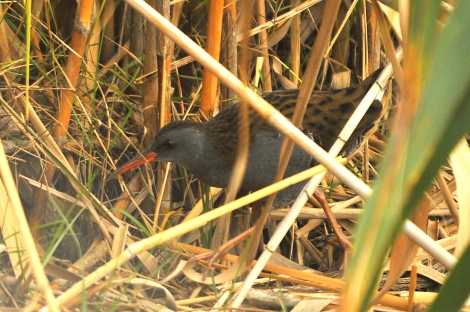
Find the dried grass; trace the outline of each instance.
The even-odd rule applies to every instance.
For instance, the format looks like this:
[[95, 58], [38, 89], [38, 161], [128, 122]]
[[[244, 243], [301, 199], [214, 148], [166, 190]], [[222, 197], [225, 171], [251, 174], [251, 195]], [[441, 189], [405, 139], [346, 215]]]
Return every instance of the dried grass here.
[[[179, 268], [180, 264], [196, 254], [208, 252], [215, 228], [227, 227], [219, 219], [187, 218], [210, 210], [220, 202], [206, 186], [198, 183], [182, 168], [173, 166], [169, 177], [163, 166], [153, 172], [150, 165], [128, 174], [118, 181], [106, 182], [106, 176], [120, 164], [128, 160], [147, 144], [157, 128], [173, 119], [205, 119], [197, 113], [202, 67], [176, 45], [159, 39], [159, 32], [148, 38], [151, 25], [124, 2], [107, 1], [96, 7], [89, 36], [73, 28], [72, 11], [86, 19], [84, 13], [75, 7], [75, 1], [46, 2], [36, 1], [32, 16], [32, 55], [26, 48], [24, 37], [25, 8], [15, 2], [0, 4], [3, 10], [0, 37], [2, 107], [1, 112], [1, 136], [15, 180], [19, 196], [30, 223], [48, 282], [37, 278], [40, 269], [26, 264], [23, 250], [7, 242], [13, 238], [5, 225], [17, 224], [16, 216], [0, 214], [5, 251], [0, 250], [0, 307], [5, 308], [23, 308], [35, 310], [48, 304], [51, 309], [57, 304], [66, 309], [121, 310], [209, 310], [221, 296], [232, 296], [243, 282], [243, 275], [231, 283], [216, 284], [210, 279], [204, 283], [199, 280], [206, 262], [193, 263], [194, 270]], [[339, 247], [319, 209], [308, 208], [295, 224], [272, 263], [266, 266], [242, 311], [287, 310], [305, 300], [326, 300], [318, 312], [336, 307], [342, 286], [343, 262], [347, 256]], [[261, 90], [272, 88], [279, 89], [286, 78], [298, 84], [322, 16], [322, 3], [316, 5], [311, 1], [299, 5], [305, 10], [294, 16], [295, 8], [274, 2], [265, 2], [265, 19], [251, 17], [249, 44], [251, 55], [246, 64], [248, 82], [258, 74], [257, 58], [281, 60], [284, 67], [268, 74], [264, 66], [259, 81], [252, 87]], [[381, 60], [379, 39], [365, 24], [372, 20], [363, 2], [346, 21], [346, 27], [335, 33], [338, 43], [332, 46], [317, 80], [322, 83], [331, 81], [333, 73], [349, 68], [356, 73], [366, 72]], [[428, 221], [434, 224], [434, 238], [445, 242], [448, 250], [456, 247], [457, 241], [452, 238], [458, 229], [444, 199], [455, 198], [455, 183], [451, 170], [444, 170], [439, 185], [430, 192], [435, 209]], [[365, 181], [374, 181], [393, 113], [395, 86], [390, 85], [383, 102], [390, 107], [377, 134], [367, 147], [350, 160], [350, 169]], [[326, 177], [322, 185], [347, 234], [354, 236], [354, 222], [363, 202], [347, 187], [333, 177]], [[191, 2], [175, 2], [171, 7], [173, 20], [196, 42], [204, 47], [207, 36], [207, 4]], [[415, 288], [436, 291], [442, 281], [442, 272], [435, 273], [433, 259], [419, 252], [412, 262], [426, 262], [426, 268], [416, 272], [427, 278]], [[386, 294], [379, 304], [401, 310], [408, 306], [406, 281], [400, 297]], [[248, 210], [239, 210], [228, 220], [232, 232], [245, 227], [250, 223]], [[236, 45], [226, 38], [243, 38], [235, 31], [222, 37], [222, 54], [237, 55]], [[238, 257], [229, 254], [222, 257], [222, 262], [209, 269], [211, 274], [219, 274]], [[30, 80], [25, 81], [25, 59], [31, 57]], [[154, 62], [144, 62], [144, 56], [149, 57], [148, 45], [155, 49]], [[283, 211], [273, 211], [271, 229]], [[234, 251], [239, 257], [244, 255], [244, 245]], [[415, 304], [427, 301], [415, 293]], [[169, 1], [160, 1], [168, 15]], [[78, 32], [82, 42], [70, 40]], [[50, 288], [59, 299], [52, 301]], [[82, 5], [92, 5], [92, 1], [81, 0]], [[63, 111], [68, 104], [71, 110], [70, 115]], [[1, 203], [9, 211], [10, 201]]]

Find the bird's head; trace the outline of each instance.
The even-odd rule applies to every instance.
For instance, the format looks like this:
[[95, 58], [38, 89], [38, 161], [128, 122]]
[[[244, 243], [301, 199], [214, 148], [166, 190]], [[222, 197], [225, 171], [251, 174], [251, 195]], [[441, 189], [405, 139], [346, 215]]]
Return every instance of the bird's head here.
[[200, 134], [199, 123], [188, 121], [174, 121], [161, 129], [154, 137], [150, 145], [137, 156], [119, 168], [110, 175], [108, 176], [107, 180], [113, 179], [119, 175], [124, 173], [134, 168], [146, 163], [155, 161], [172, 162], [184, 165], [193, 158], [194, 154], [199, 143], [198, 136]]

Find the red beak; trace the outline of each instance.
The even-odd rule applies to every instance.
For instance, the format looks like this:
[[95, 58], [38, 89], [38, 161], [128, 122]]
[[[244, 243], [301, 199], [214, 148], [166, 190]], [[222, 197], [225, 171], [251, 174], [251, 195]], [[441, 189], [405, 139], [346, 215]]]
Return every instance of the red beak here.
[[157, 155], [155, 152], [150, 151], [148, 152], [143, 154], [136, 157], [125, 164], [119, 168], [106, 178], [107, 181], [111, 180], [115, 178], [119, 175], [128, 171], [143, 164], [154, 161]]

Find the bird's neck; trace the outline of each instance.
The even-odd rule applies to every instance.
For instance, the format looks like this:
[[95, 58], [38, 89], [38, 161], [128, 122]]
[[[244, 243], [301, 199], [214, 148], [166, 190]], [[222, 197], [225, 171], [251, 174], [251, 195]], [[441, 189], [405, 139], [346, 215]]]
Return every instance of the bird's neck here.
[[162, 161], [170, 161], [183, 166], [191, 173], [209, 185], [219, 187], [225, 187], [230, 177], [233, 161], [228, 160], [222, 156], [218, 142], [213, 139], [213, 134], [209, 132], [206, 123], [193, 123], [180, 131], [180, 143], [184, 148], [184, 153], [176, 153], [172, 155], [171, 159], [165, 159]]

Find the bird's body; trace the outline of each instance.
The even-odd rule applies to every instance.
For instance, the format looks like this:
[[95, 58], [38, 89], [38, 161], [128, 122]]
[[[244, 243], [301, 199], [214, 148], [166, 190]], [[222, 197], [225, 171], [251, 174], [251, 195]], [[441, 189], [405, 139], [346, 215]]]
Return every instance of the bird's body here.
[[[189, 121], [175, 121], [162, 128], [155, 136], [149, 148], [142, 152], [142, 156], [131, 161], [116, 171], [113, 176], [126, 171], [142, 163], [153, 160], [176, 163], [183, 166], [196, 177], [207, 184], [218, 187], [227, 187], [230, 180], [238, 149], [239, 135], [238, 130], [240, 122], [239, 114], [240, 104], [234, 104], [221, 112], [208, 122], [200, 123]], [[301, 129], [326, 150], [331, 147], [344, 125], [378, 76], [378, 70], [359, 85], [349, 88], [326, 91], [314, 91], [310, 99]], [[262, 119], [251, 109], [249, 113], [250, 131], [250, 139], [247, 169], [241, 187], [242, 191], [255, 191], [272, 183], [278, 167], [279, 156], [284, 137]], [[375, 101], [358, 126], [342, 151], [342, 155], [348, 156], [359, 148], [367, 131], [373, 127], [381, 116], [382, 105], [379, 101]], [[265, 93], [262, 97], [288, 118], [292, 117], [299, 93], [298, 89]], [[296, 146], [293, 152], [285, 174], [286, 177], [307, 169], [316, 164], [309, 155]], [[293, 200], [302, 186], [298, 185], [289, 188], [278, 195], [277, 207]]]

